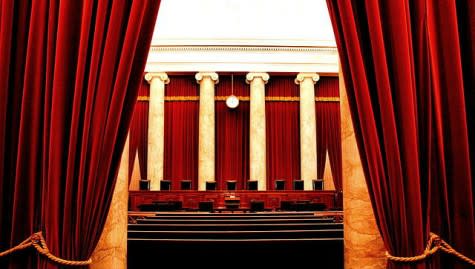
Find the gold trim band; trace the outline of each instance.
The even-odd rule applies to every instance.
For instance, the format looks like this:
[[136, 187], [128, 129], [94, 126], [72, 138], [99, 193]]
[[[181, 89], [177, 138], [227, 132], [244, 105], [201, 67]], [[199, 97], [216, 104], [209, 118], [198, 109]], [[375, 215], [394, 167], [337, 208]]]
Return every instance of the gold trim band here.
[[[225, 100], [229, 97], [227, 96], [215, 96], [215, 101], [227, 101]], [[236, 96], [239, 100], [240, 101], [250, 101], [250, 97], [248, 96]]]
[[137, 99], [137, 101], [147, 101], [147, 103], [150, 99], [150, 97], [148, 96], [138, 96]]
[[[272, 102], [296, 102], [301, 101], [299, 97], [272, 96], [271, 96], [265, 97], [265, 101]], [[165, 96], [164, 99], [166, 101], [199, 101], [199, 96]], [[316, 97], [314, 101], [321, 102], [340, 102], [340, 97]], [[237, 96], [239, 100], [245, 102], [250, 101], [250, 96]], [[137, 101], [149, 101], [151, 97], [145, 96], [138, 96]], [[215, 101], [226, 101], [228, 96], [215, 96]]]
[[338, 97], [317, 97], [316, 96], [315, 101], [320, 102], [340, 102], [340, 98]]
[[199, 96], [165, 96], [164, 99], [166, 101], [199, 101]]
[[266, 96], [265, 99], [265, 101], [276, 102], [296, 102], [300, 101], [300, 99], [299, 97], [295, 97], [279, 96]]

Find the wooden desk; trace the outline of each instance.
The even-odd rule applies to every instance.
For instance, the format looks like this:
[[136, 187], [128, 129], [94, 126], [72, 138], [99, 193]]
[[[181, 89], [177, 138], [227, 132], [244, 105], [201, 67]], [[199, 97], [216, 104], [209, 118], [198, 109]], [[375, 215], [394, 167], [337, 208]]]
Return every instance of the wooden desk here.
[[[225, 203], [225, 199], [231, 197], [230, 191], [196, 191], [191, 190], [187, 191], [129, 191], [129, 209], [135, 211], [139, 211], [139, 205], [144, 204], [151, 204], [157, 201], [183, 201], [183, 207], [192, 210], [198, 209], [199, 201], [213, 201], [215, 208], [226, 208]], [[325, 204], [327, 209], [333, 208], [335, 204], [335, 191], [258, 191], [239, 190], [233, 191], [233, 195], [240, 200], [240, 208], [251, 208], [251, 201], [264, 201], [264, 210], [278, 210], [281, 206], [281, 202], [286, 201], [291, 202], [303, 200], [309, 200], [313, 203], [321, 203]]]

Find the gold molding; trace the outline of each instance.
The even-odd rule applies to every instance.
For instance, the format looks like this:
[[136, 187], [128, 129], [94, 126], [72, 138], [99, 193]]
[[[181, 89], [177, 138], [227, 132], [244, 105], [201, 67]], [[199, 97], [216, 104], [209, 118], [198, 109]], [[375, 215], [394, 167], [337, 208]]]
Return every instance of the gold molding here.
[[141, 101], [146, 102], [150, 101], [150, 97], [148, 96], [138, 96], [137, 99], [137, 101]]
[[340, 102], [340, 98], [338, 97], [317, 97], [316, 96], [315, 101], [320, 102]]
[[[284, 96], [266, 96], [264, 101], [271, 102], [296, 102], [300, 101], [300, 97]], [[199, 96], [165, 96], [164, 99], [166, 101], [199, 101]], [[340, 97], [315, 97], [315, 101], [320, 102], [340, 102]], [[250, 96], [237, 96], [240, 101], [246, 102], [250, 101]], [[137, 101], [149, 101], [151, 97], [147, 96], [138, 96]], [[226, 101], [228, 96], [215, 96], [215, 101]]]
[[300, 101], [300, 99], [299, 97], [285, 96], [266, 96], [265, 99], [265, 101], [269, 101], [271, 102], [275, 101], [286, 102], [296, 102]]
[[199, 96], [165, 96], [164, 99], [166, 101], [199, 101]]
[[[227, 101], [225, 100], [229, 97], [227, 96], [215, 96], [215, 101]], [[250, 97], [248, 96], [236, 96], [239, 100], [240, 101], [250, 101]]]

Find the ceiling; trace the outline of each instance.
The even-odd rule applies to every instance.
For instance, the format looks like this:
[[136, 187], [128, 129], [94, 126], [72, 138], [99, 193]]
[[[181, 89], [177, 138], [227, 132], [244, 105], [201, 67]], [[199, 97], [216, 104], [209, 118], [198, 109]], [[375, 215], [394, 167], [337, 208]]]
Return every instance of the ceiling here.
[[335, 47], [335, 41], [325, 0], [162, 0], [152, 44], [156, 46], [165, 45], [225, 45], [264, 46], [299, 46], [322, 47]]

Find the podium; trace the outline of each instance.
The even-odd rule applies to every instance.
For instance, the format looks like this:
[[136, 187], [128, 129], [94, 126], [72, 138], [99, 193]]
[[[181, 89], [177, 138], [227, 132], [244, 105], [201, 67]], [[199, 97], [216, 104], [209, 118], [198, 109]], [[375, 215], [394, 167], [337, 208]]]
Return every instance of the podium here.
[[226, 196], [224, 200], [224, 204], [226, 209], [238, 209], [240, 206], [240, 198], [232, 195], [230, 196]]

